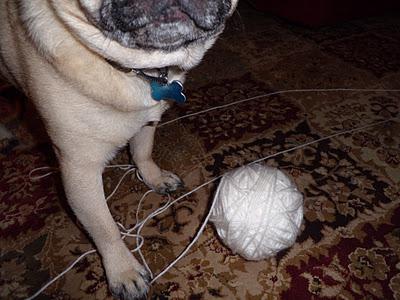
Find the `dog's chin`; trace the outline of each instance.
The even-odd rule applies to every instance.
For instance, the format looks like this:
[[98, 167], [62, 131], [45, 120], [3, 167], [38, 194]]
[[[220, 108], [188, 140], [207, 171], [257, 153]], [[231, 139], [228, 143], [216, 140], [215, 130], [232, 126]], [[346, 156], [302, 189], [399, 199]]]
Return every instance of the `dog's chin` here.
[[158, 23], [151, 24], [133, 31], [124, 32], [120, 30], [108, 31], [104, 29], [103, 33], [106, 37], [115, 41], [125, 47], [135, 49], [163, 50], [164, 51], [171, 52], [194, 43], [199, 43], [206, 42], [207, 40], [217, 36], [223, 29], [223, 25], [213, 30], [205, 31], [188, 22], [174, 22], [176, 23], [156, 24]]

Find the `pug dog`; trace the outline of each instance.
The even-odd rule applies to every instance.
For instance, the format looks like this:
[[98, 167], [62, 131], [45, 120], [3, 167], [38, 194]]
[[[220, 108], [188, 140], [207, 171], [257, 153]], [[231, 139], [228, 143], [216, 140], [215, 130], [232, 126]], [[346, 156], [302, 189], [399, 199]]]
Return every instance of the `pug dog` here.
[[[93, 240], [102, 259], [111, 292], [116, 297], [122, 299], [141, 299], [146, 297], [150, 279], [146, 269], [138, 262], [125, 245], [106, 203], [102, 181], [102, 172], [105, 166], [118, 150], [129, 142], [133, 159], [145, 183], [155, 191], [163, 194], [171, 192], [181, 185], [181, 180], [173, 173], [160, 169], [151, 158], [155, 126], [168, 106], [168, 101], [154, 97], [154, 83], [163, 88], [175, 83], [175, 88], [183, 83], [186, 72], [197, 65], [222, 31], [226, 20], [234, 11], [238, 0], [0, 0], [0, 73], [32, 99], [43, 119], [58, 159], [65, 192], [70, 206]], [[178, 89], [179, 98], [183, 96]]]

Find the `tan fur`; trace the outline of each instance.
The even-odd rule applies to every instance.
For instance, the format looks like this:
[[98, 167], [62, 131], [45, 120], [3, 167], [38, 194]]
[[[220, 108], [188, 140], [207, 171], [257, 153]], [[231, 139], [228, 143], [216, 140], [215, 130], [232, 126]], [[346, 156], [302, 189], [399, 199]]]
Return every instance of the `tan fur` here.
[[[105, 201], [101, 176], [104, 166], [117, 150], [130, 140], [134, 159], [146, 183], [155, 190], [163, 191], [168, 187], [174, 190], [180, 183], [179, 178], [174, 174], [159, 169], [151, 158], [154, 132], [155, 128], [143, 126], [150, 121], [159, 121], [168, 104], [164, 103], [151, 100], [148, 83], [134, 75], [120, 72], [105, 62], [105, 57], [127, 67], [142, 68], [156, 68], [172, 65], [170, 79], [184, 80], [185, 71], [198, 64], [206, 51], [215, 42], [214, 38], [202, 44], [196, 44], [168, 53], [156, 50], [129, 49], [105, 38], [99, 30], [87, 21], [80, 6], [95, 10], [101, 4], [100, 0], [49, 0], [0, 0], [0, 71], [3, 76], [25, 92], [34, 102], [42, 116], [58, 156], [65, 191], [72, 209], [93, 239], [102, 257], [110, 286], [114, 292], [123, 286], [127, 291], [128, 299], [135, 299], [146, 293], [147, 284], [145, 271], [125, 246]], [[234, 0], [232, 11], [236, 4]]]

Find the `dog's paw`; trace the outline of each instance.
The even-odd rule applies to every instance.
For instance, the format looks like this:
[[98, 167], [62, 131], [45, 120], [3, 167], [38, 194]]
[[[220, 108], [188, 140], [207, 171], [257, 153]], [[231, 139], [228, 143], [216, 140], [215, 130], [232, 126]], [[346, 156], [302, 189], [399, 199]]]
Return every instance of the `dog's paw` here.
[[145, 268], [141, 265], [124, 245], [121, 247], [114, 247], [113, 251], [108, 254], [103, 260], [106, 271], [109, 287], [112, 294], [116, 299], [125, 300], [147, 299], [147, 293], [151, 279], [149, 274]]
[[150, 279], [150, 277], [146, 271], [142, 273], [136, 270], [132, 269], [130, 270], [121, 272], [121, 273], [109, 280], [109, 284], [110, 290], [112, 294], [116, 299], [125, 300], [143, 300], [147, 299], [147, 295]]
[[179, 188], [183, 187], [184, 185], [181, 179], [176, 175], [171, 172], [165, 171], [166, 170], [161, 170], [161, 174], [157, 177], [150, 180], [148, 180], [144, 179], [144, 181], [151, 189], [160, 194], [167, 194], [176, 190]]

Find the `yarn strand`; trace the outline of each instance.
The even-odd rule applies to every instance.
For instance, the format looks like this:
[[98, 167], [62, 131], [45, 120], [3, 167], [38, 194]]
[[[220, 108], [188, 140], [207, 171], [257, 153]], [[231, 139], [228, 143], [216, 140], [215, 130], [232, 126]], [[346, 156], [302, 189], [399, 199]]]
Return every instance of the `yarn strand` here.
[[[135, 237], [137, 246], [131, 252], [138, 252], [146, 268], [151, 272], [141, 251], [144, 241], [140, 233], [146, 222], [155, 216], [164, 212], [171, 206], [186, 197], [211, 184], [222, 178], [222, 174], [198, 186], [189, 192], [181, 196], [174, 200], [169, 199], [167, 203], [154, 211], [141, 221], [137, 220], [140, 206], [139, 204], [136, 213], [136, 223], [132, 228], [127, 229], [120, 223], [122, 239], [126, 237]], [[167, 121], [158, 125], [158, 128], [183, 119], [209, 112], [218, 109], [222, 109], [237, 104], [275, 95], [289, 93], [316, 92], [336, 92], [340, 91], [345, 92], [400, 92], [400, 89], [353, 89], [340, 88], [336, 89], [298, 89], [279, 91], [252, 97], [240, 100], [227, 104], [214, 107], [197, 112], [185, 115], [172, 120]], [[359, 127], [342, 131], [275, 153], [253, 161], [245, 165], [252, 165], [283, 154], [307, 147], [314, 144], [346, 134], [350, 134], [359, 131], [394, 121], [400, 118], [392, 118], [385, 120], [369, 124]], [[209, 211], [207, 215], [192, 241], [181, 253], [177, 258], [173, 261], [162, 271], [152, 279], [151, 284], [152, 284], [171, 269], [190, 249], [197, 241], [204, 230], [210, 218], [216, 202], [214, 198]], [[35, 298], [39, 295], [52, 284], [59, 279], [69, 271], [81, 260], [87, 255], [97, 252], [93, 249], [84, 253], [80, 256], [63, 271], [57, 275], [31, 296], [25, 299], [30, 300]], [[110, 165], [105, 168], [119, 168], [126, 171], [117, 184], [114, 190], [107, 196], [107, 200], [114, 196], [117, 190], [126, 176], [134, 171], [138, 171], [133, 165]], [[41, 179], [54, 173], [56, 169], [48, 167], [43, 167], [32, 170], [29, 174], [29, 178], [33, 181]], [[48, 170], [50, 171], [42, 175], [33, 176], [34, 172]], [[140, 205], [151, 191], [150, 190], [144, 194], [139, 202]], [[216, 194], [220, 191], [220, 187], [218, 187]], [[140, 179], [138, 172], [136, 176]], [[136, 230], [135, 234], [131, 233]]]
[[[245, 165], [249, 165], [269, 159], [298, 149], [306, 147], [310, 145], [318, 143], [322, 141], [342, 135], [359, 131], [369, 128], [388, 123], [394, 120], [398, 120], [398, 118], [393, 118], [387, 120], [373, 123], [357, 128], [352, 129], [333, 134], [307, 143], [306, 144], [293, 147], [264, 157], [255, 161], [251, 162]], [[195, 243], [204, 230], [207, 223], [210, 218], [212, 210], [211, 209], [216, 205], [214, 200], [209, 211], [202, 225], [198, 231], [195, 237], [192, 241], [178, 257], [172, 262], [150, 282], [153, 283], [170, 270], [190, 249]], [[200, 185], [193, 190], [171, 202], [171, 206], [172, 205], [183, 198], [186, 197], [204, 187], [220, 179], [224, 175], [220, 175]], [[218, 193], [218, 188], [216, 193]]]
[[[349, 133], [352, 133], [373, 127], [391, 122], [395, 120], [400, 120], [397, 118], [392, 118], [387, 120], [377, 122], [352, 129], [338, 132], [303, 144], [272, 154], [246, 164], [247, 166], [259, 162], [290, 152], [303, 148], [316, 143]], [[166, 273], [181, 259], [183, 258], [190, 249], [197, 241], [200, 236], [203, 232], [210, 218], [211, 214], [216, 202], [215, 198], [203, 223], [199, 229], [196, 235], [191, 242], [181, 253], [177, 258], [173, 261], [162, 271], [152, 279], [150, 283], [152, 284]], [[144, 225], [148, 220], [161, 213], [177, 202], [184, 198], [213, 183], [222, 178], [223, 175], [219, 175], [198, 186], [191, 191], [170, 202], [166, 205], [150, 214], [146, 219], [138, 223], [126, 232], [129, 233], [136, 229], [137, 226]], [[92, 249], [78, 257], [70, 266], [47, 283], [33, 295], [25, 300], [34, 299], [48, 287], [64, 275], [75, 266], [77, 262], [87, 255], [96, 252], [96, 250]], [[144, 256], [141, 255], [142, 260], [145, 262]], [[149, 190], [144, 196], [153, 191]], [[218, 187], [216, 194], [220, 191]], [[120, 182], [116, 185], [119, 187]], [[130, 168], [127, 172], [131, 172]], [[139, 248], [138, 252], [141, 253]]]
[[339, 88], [330, 88], [326, 89], [295, 89], [283, 90], [272, 92], [251, 97], [239, 100], [225, 104], [213, 107], [196, 112], [184, 115], [171, 120], [161, 123], [156, 127], [162, 127], [180, 120], [188, 118], [194, 116], [203, 114], [212, 111], [229, 107], [235, 105], [243, 103], [260, 99], [266, 97], [270, 97], [276, 95], [291, 93], [306, 93], [329, 92], [327, 93], [334, 92], [373, 92], [377, 93], [382, 92], [396, 92], [394, 93], [400, 92], [400, 89], [373, 89]]

